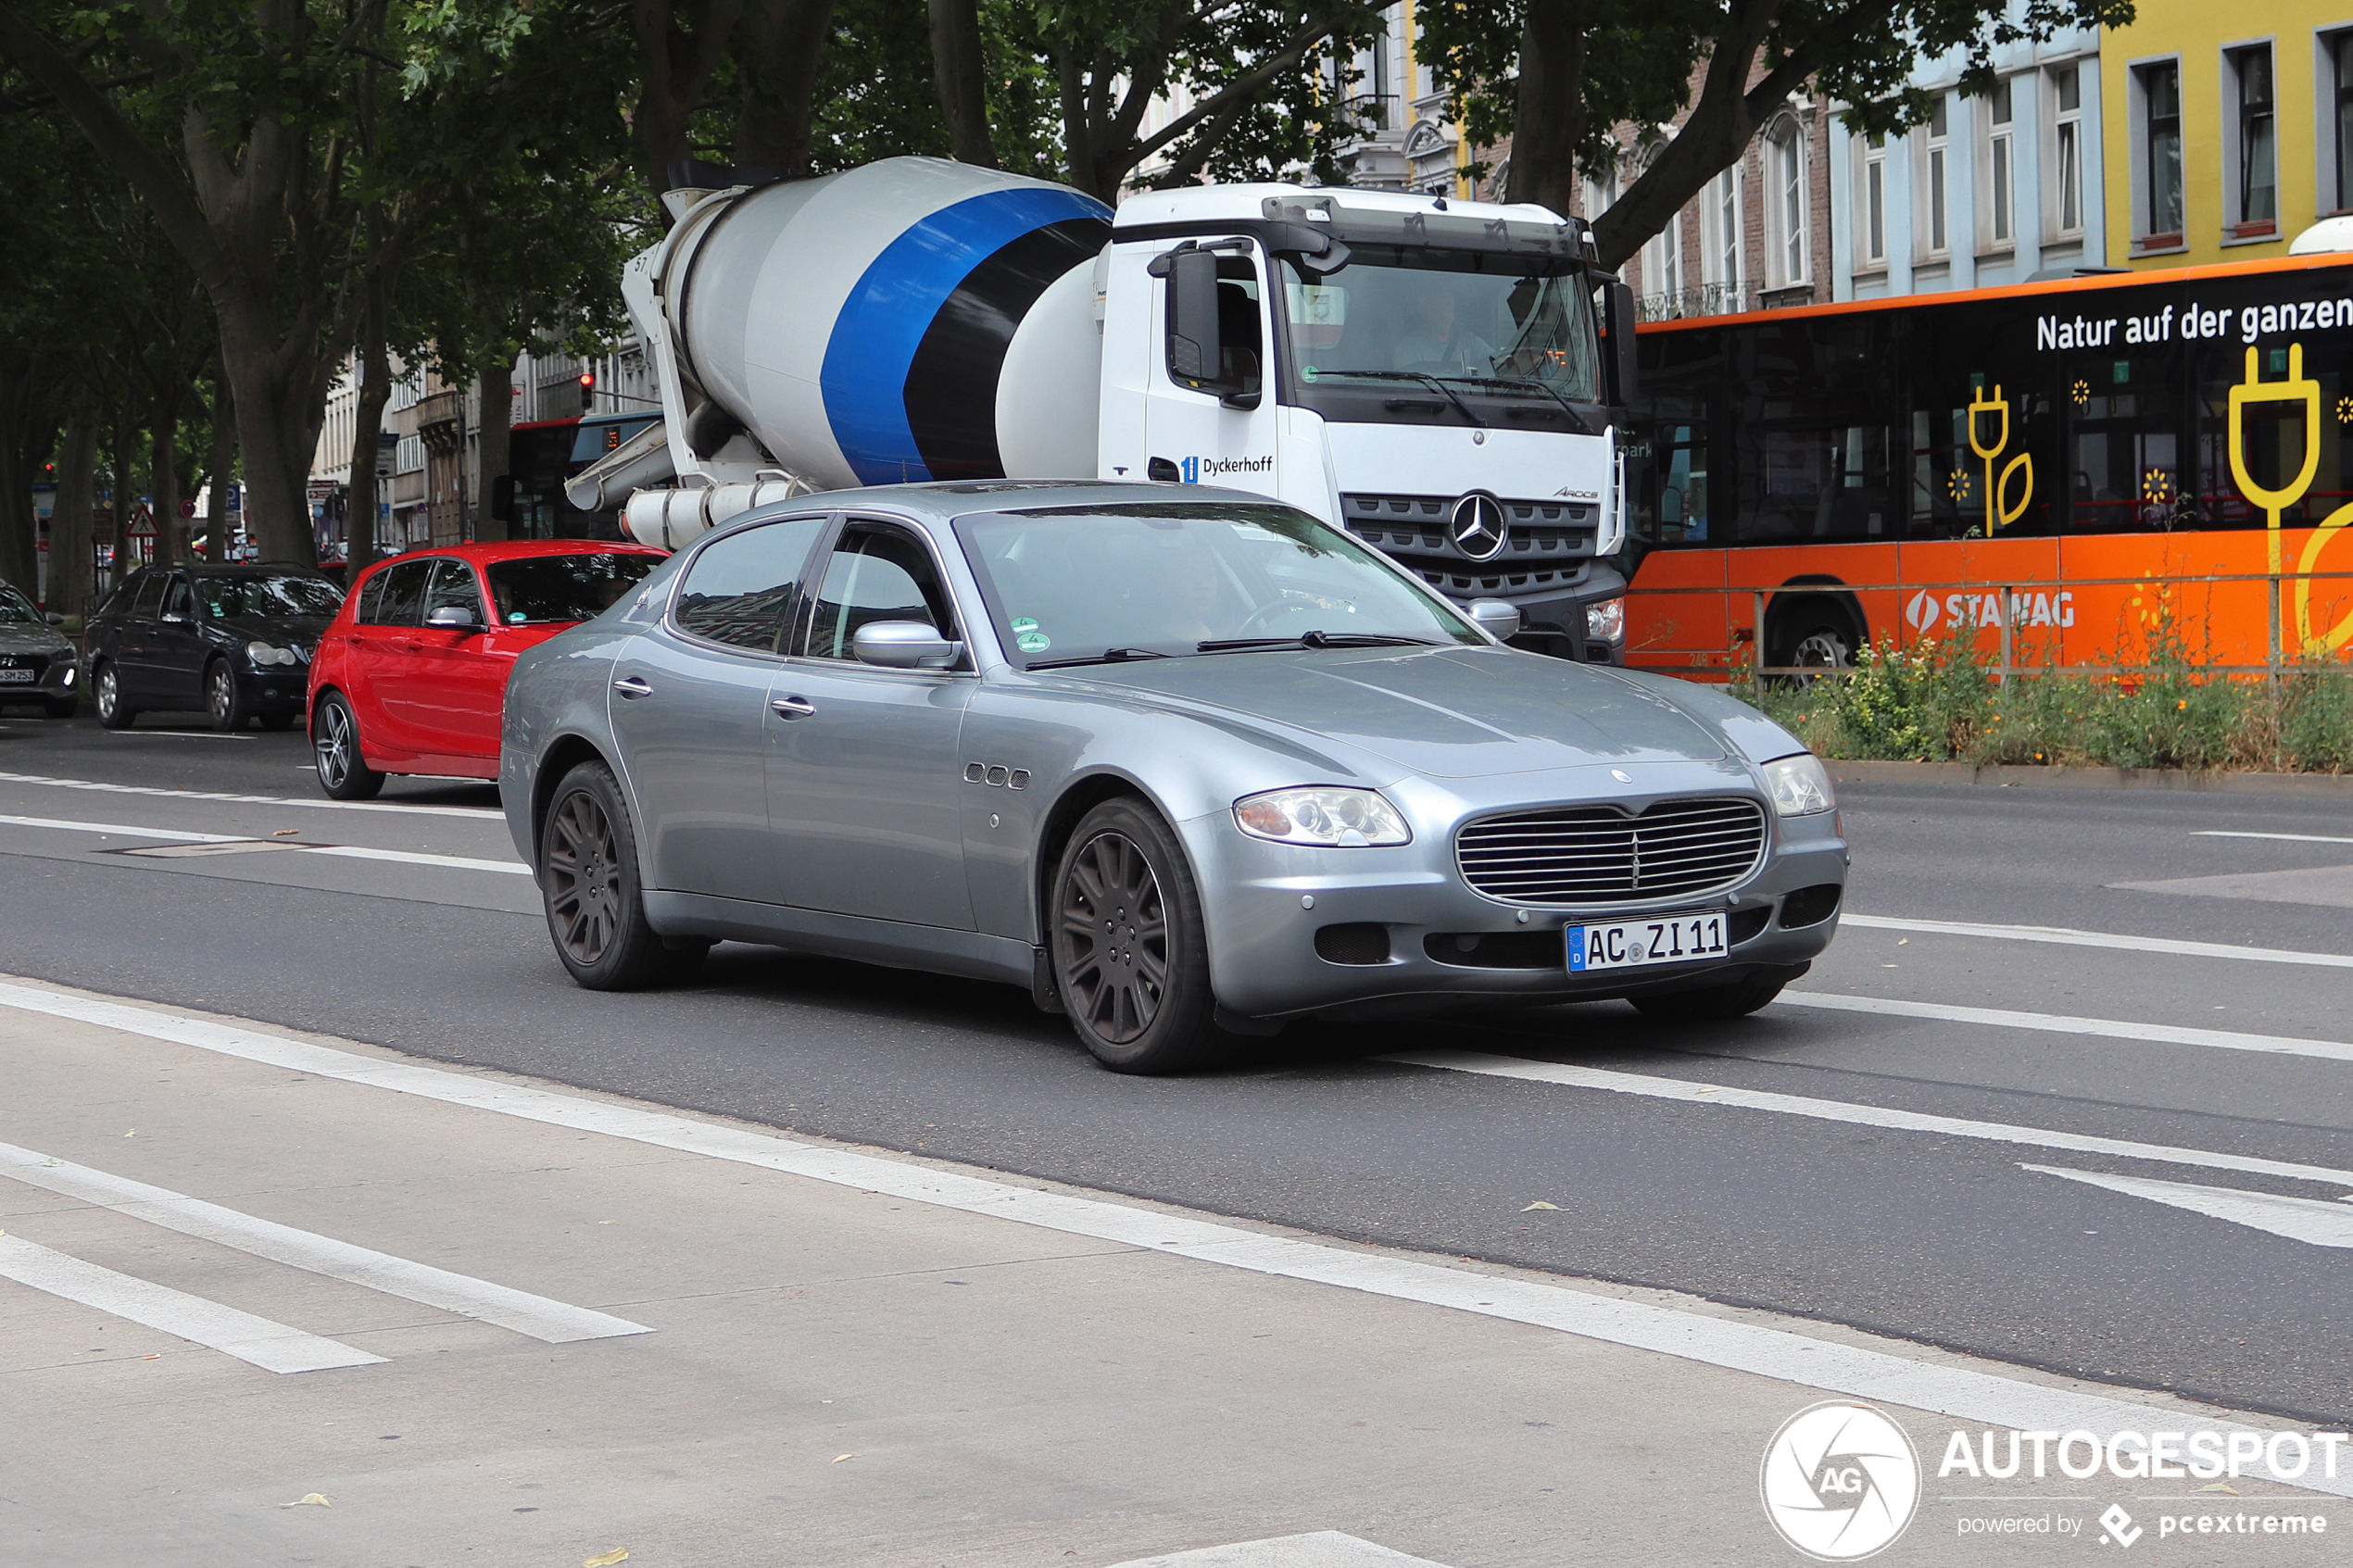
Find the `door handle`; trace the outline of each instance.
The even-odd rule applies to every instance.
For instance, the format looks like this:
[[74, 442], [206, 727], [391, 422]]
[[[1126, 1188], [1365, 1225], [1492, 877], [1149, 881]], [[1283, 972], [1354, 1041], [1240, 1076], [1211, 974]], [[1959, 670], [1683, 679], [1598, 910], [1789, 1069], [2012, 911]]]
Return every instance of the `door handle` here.
[[625, 699], [635, 699], [650, 694], [653, 688], [644, 678], [633, 675], [612, 681], [612, 689]]
[[804, 697], [789, 696], [772, 698], [770, 704], [772, 710], [779, 717], [788, 721], [813, 714], [815, 709], [813, 703]]

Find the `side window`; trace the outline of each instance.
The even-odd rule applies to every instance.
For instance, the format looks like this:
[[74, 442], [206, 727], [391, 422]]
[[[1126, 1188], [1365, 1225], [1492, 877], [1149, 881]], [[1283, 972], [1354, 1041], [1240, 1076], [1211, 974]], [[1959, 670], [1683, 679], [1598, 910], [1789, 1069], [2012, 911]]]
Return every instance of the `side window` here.
[[484, 625], [481, 596], [472, 565], [460, 560], [443, 558], [434, 563], [434, 570], [422, 607], [423, 616], [428, 619], [434, 610], [445, 608], [460, 608], [470, 612], [477, 628]]
[[762, 652], [776, 652], [791, 621], [799, 582], [817, 537], [828, 520], [824, 516], [781, 521], [729, 535], [702, 549], [689, 567], [677, 596], [674, 618], [680, 629], [696, 637]]
[[384, 587], [372, 605], [363, 604], [363, 621], [370, 624], [416, 626], [422, 620], [422, 603], [434, 562], [430, 559], [396, 562], [380, 573]]
[[359, 600], [355, 611], [355, 621], [359, 623], [370, 623], [375, 621], [387, 579], [390, 574], [388, 571], [380, 571], [370, 575], [360, 588]]
[[177, 616], [185, 621], [191, 618], [193, 610], [193, 597], [188, 581], [183, 577], [175, 575], [170, 579], [162, 605], [162, 614], [166, 616]]
[[152, 619], [159, 612], [161, 598], [166, 580], [162, 573], [151, 572], [142, 576], [137, 588], [135, 599], [130, 612], [133, 617]]
[[806, 651], [811, 658], [853, 659], [852, 642], [859, 628], [875, 621], [910, 621], [929, 624], [951, 639], [956, 636], [954, 619], [927, 550], [921, 542], [901, 529], [875, 524], [852, 524], [833, 550], [813, 603]]

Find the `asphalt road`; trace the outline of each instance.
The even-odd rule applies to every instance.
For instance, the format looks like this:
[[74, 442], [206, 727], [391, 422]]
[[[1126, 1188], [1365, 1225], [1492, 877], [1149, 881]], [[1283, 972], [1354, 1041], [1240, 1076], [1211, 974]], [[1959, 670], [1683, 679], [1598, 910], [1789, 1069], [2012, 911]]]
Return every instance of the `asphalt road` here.
[[[0, 896], [9, 911], [6, 972], [124, 996], [186, 1004], [807, 1132], [1404, 1248], [1684, 1292], [2079, 1376], [2334, 1425], [2353, 1420], [2353, 1372], [2341, 1345], [2353, 1191], [2353, 818], [2342, 801], [1864, 784], [1842, 790], [1856, 859], [1849, 922], [1829, 957], [1782, 1001], [1740, 1024], [1668, 1028], [1614, 1002], [1415, 1025], [1298, 1028], [1228, 1072], [1168, 1081], [1107, 1074], [1016, 991], [726, 945], [692, 985], [625, 997], [585, 994], [562, 978], [497, 818], [483, 787], [396, 782], [374, 812], [315, 807], [300, 736], [121, 735], [12, 717], [0, 723]], [[283, 852], [153, 856], [191, 834], [290, 840]]]

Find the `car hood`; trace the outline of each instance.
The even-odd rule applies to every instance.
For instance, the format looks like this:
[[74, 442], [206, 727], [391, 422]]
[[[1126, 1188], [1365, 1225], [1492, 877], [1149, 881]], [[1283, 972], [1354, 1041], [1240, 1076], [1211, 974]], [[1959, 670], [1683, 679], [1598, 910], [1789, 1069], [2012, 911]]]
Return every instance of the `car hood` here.
[[11, 622], [0, 622], [0, 653], [56, 655], [63, 648], [69, 655], [72, 651], [69, 642], [53, 626]]
[[1342, 742], [1428, 776], [1463, 779], [1619, 761], [1714, 760], [1730, 753], [1722, 733], [1668, 699], [1607, 670], [1502, 649], [1464, 647], [1448, 649], [1279, 650], [1143, 661], [1068, 671], [1092, 682], [1246, 715]]

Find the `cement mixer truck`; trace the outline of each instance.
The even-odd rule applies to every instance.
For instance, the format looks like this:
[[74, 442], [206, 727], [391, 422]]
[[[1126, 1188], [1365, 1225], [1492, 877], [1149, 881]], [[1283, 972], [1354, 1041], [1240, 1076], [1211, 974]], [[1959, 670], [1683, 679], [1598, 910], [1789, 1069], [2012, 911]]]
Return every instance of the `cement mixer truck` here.
[[816, 179], [670, 193], [674, 228], [625, 269], [623, 295], [659, 380], [664, 419], [568, 483], [573, 504], [597, 510], [622, 503], [627, 533], [669, 547], [757, 505], [807, 492], [897, 482], [1071, 478], [1211, 483], [1259, 492], [1347, 529], [1456, 601], [1500, 597], [1519, 610], [1524, 646], [1596, 663], [1622, 660], [1624, 582], [1607, 559], [1624, 540], [1623, 483], [1611, 412], [1632, 395], [1634, 334], [1631, 294], [1598, 266], [1589, 228], [1539, 207], [1286, 184], [1208, 186], [1144, 193], [1112, 209], [1067, 187], [942, 160], [899, 157]]

